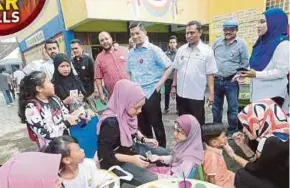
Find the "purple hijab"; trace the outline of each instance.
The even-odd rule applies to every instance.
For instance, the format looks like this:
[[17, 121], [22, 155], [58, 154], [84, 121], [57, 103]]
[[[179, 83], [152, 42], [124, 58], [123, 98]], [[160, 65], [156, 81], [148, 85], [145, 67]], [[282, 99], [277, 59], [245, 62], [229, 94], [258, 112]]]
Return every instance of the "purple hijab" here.
[[131, 147], [133, 144], [132, 135], [136, 133], [138, 129], [138, 125], [137, 116], [132, 117], [127, 114], [128, 110], [132, 107], [137, 104], [146, 97], [141, 87], [137, 84], [129, 80], [123, 79], [115, 84], [114, 90], [108, 104], [108, 106], [101, 116], [98, 125], [98, 135], [100, 132], [100, 128], [102, 125], [103, 121], [109, 117], [116, 117], [118, 121], [119, 125], [120, 135], [120, 141], [122, 146], [127, 147]]
[[[182, 128], [187, 138], [184, 142], [177, 143], [174, 147], [171, 156], [172, 154], [172, 167], [178, 166], [183, 163], [184, 165], [188, 164], [183, 162], [184, 160], [189, 161], [198, 166], [202, 164], [204, 158], [204, 154], [201, 136], [201, 130], [200, 125], [196, 118], [191, 115], [187, 114], [181, 116], [176, 119], [176, 121]], [[189, 167], [182, 167], [182, 166], [178, 168], [182, 168], [185, 169]]]

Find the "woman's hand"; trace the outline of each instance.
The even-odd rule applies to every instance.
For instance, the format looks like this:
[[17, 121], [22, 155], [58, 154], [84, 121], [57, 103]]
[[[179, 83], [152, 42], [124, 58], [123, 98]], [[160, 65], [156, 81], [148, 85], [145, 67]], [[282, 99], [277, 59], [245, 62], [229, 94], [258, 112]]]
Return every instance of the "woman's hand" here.
[[149, 161], [152, 162], [160, 161], [161, 160], [160, 156], [156, 155], [152, 155], [149, 157]]
[[154, 139], [144, 138], [144, 144], [148, 145], [154, 148], [158, 147], [159, 145], [158, 141]]
[[63, 100], [63, 103], [67, 105], [72, 104], [73, 100], [73, 97], [69, 96], [67, 98]]
[[67, 121], [68, 121], [70, 125], [76, 125], [78, 123], [79, 117], [75, 115], [68, 115], [67, 117]]
[[234, 158], [232, 157], [236, 154], [235, 153], [231, 146], [227, 143], [227, 144], [223, 146], [223, 148], [226, 152], [229, 157]]
[[133, 155], [135, 156], [130, 156], [132, 157], [132, 161], [131, 161], [133, 164], [142, 168], [146, 168], [149, 164], [150, 163], [146, 161], [146, 158], [140, 155]]
[[240, 147], [246, 144], [245, 141], [245, 137], [243, 133], [241, 132], [237, 132], [232, 135], [234, 136], [232, 136], [237, 146], [238, 145]]
[[251, 69], [247, 71], [242, 71], [241, 73], [241, 77], [248, 77], [252, 78], [256, 77], [256, 71], [252, 69]]

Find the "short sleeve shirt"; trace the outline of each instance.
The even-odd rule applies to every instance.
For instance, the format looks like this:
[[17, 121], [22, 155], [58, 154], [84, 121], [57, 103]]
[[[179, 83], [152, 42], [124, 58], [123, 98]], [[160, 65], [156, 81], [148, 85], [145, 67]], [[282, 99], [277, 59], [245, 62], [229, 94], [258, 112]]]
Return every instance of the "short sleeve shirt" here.
[[150, 98], [156, 88], [155, 87], [161, 78], [163, 74], [165, 69], [169, 67], [172, 64], [170, 59], [166, 55], [160, 48], [146, 41], [141, 48], [134, 48], [130, 50], [128, 57], [127, 70], [131, 75], [131, 79], [142, 87], [146, 96], [146, 98]]
[[207, 83], [207, 74], [213, 74], [217, 72], [217, 68], [216, 63], [212, 49], [201, 41], [199, 43], [196, 47], [191, 47], [187, 44], [181, 46], [178, 50], [173, 64], [173, 68], [177, 70], [177, 93], [179, 97], [197, 100], [204, 100], [205, 95], [205, 91]]
[[65, 188], [94, 188], [100, 184], [103, 180], [103, 176], [105, 176], [97, 169], [96, 164], [92, 159], [89, 159], [85, 158], [83, 162], [84, 163], [79, 164], [79, 172], [75, 179], [69, 180], [64, 179], [63, 182]]
[[96, 60], [95, 71], [95, 79], [103, 79], [104, 82], [108, 90], [109, 94], [110, 97], [112, 93], [116, 82], [122, 79], [129, 79], [128, 73], [126, 71], [126, 64], [128, 53], [128, 49], [123, 47], [118, 48], [112, 50], [114, 51], [108, 52], [103, 51], [97, 56]]
[[209, 176], [215, 176], [215, 184], [224, 188], [233, 188], [234, 186], [234, 173], [228, 170], [227, 166], [225, 162], [222, 154], [222, 150], [208, 146], [206, 148], [204, 162], [204, 170], [206, 175]]

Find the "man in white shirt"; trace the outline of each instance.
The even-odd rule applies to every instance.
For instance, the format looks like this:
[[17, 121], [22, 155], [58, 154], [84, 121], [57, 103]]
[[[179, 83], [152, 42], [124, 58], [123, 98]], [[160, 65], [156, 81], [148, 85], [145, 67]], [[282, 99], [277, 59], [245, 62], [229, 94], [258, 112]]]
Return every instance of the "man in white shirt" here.
[[200, 22], [196, 21], [190, 21], [186, 27], [186, 39], [188, 43], [180, 47], [177, 52], [173, 65], [173, 68], [177, 70], [174, 76], [174, 80], [172, 86], [172, 95], [175, 96], [177, 92], [178, 100], [179, 116], [185, 114], [190, 114], [196, 117], [196, 118], [202, 126], [205, 121], [205, 112], [204, 108], [205, 98], [205, 94], [206, 86], [208, 85], [209, 92], [208, 99], [208, 105], [212, 105], [214, 98], [214, 75], [217, 71], [216, 61], [215, 60], [213, 50], [207, 45], [203, 43], [200, 39], [202, 32], [201, 28], [202, 26]]
[[43, 63], [41, 67], [41, 71], [45, 72], [49, 77], [50, 81], [52, 79], [54, 71], [54, 65], [53, 60], [55, 57], [59, 52], [59, 45], [57, 41], [50, 39], [46, 41], [44, 45], [44, 48], [46, 52], [50, 58], [50, 59]]

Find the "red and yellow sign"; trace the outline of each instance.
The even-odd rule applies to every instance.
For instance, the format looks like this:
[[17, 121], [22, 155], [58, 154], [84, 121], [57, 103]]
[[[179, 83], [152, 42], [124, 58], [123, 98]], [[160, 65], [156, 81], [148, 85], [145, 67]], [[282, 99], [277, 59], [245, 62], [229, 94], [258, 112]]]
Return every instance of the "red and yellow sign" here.
[[0, 36], [4, 36], [16, 33], [16, 32], [20, 31], [26, 27], [34, 21], [40, 13], [43, 8], [45, 4], [46, 0], [0, 0]]

